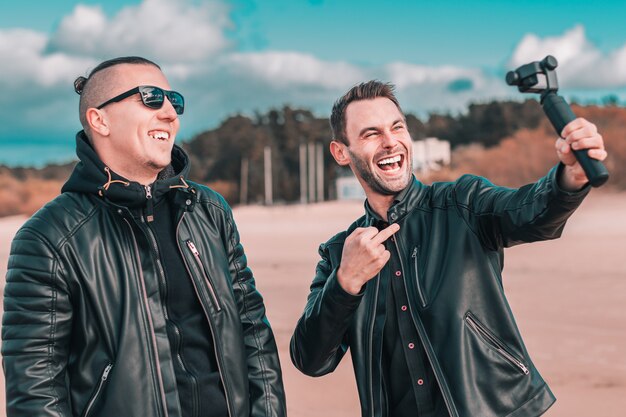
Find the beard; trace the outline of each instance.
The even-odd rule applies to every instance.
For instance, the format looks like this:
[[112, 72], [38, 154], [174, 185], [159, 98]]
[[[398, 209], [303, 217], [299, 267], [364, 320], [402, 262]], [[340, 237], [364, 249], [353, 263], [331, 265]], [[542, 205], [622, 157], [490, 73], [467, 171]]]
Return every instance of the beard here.
[[[388, 196], [397, 194], [408, 186], [411, 180], [412, 166], [411, 156], [408, 152], [405, 157], [402, 168], [405, 171], [402, 177], [395, 181], [389, 181], [376, 175], [370, 167], [368, 162], [352, 152], [347, 147], [347, 150], [351, 158], [354, 173], [358, 176], [376, 193]], [[380, 160], [385, 154], [375, 156], [375, 160]], [[392, 151], [387, 154], [392, 154]]]

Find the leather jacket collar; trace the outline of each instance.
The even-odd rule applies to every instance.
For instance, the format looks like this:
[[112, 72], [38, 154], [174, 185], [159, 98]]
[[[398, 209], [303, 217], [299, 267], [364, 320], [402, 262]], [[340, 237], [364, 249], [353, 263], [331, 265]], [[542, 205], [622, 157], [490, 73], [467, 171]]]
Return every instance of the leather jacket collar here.
[[[76, 136], [76, 150], [79, 161], [69, 179], [62, 188], [62, 193], [69, 192], [78, 192], [96, 195], [114, 204], [130, 208], [144, 207], [147, 201], [147, 187], [123, 177], [108, 168], [100, 159], [91, 145], [84, 131], [79, 131]], [[190, 169], [188, 157], [180, 146], [174, 145], [172, 152], [172, 161], [170, 166], [165, 168], [159, 175], [157, 179], [150, 187], [151, 198], [157, 201], [172, 189], [181, 188], [191, 191], [190, 187], [185, 180]]]
[[[410, 211], [422, 201], [428, 190], [428, 186], [426, 186], [416, 179], [413, 175], [412, 180], [406, 188], [398, 193], [387, 213], [388, 223], [400, 222]], [[365, 220], [367, 225], [373, 225], [376, 221], [381, 220], [380, 216], [372, 209], [367, 200], [365, 202], [366, 219]]]

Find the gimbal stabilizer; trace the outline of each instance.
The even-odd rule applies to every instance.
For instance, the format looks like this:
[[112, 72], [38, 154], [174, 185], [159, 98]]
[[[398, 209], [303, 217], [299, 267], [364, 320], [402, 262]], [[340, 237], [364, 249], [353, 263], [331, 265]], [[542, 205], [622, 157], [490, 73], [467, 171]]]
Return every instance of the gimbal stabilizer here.
[[[556, 130], [559, 137], [563, 129], [567, 124], [576, 118], [570, 107], [561, 96], [557, 95], [558, 84], [555, 70], [558, 64], [557, 59], [548, 54], [542, 61], [535, 61], [521, 66], [513, 71], [509, 71], [506, 76], [507, 85], [516, 86], [521, 93], [536, 93], [541, 94], [540, 102], [545, 113]], [[598, 188], [608, 180], [609, 174], [605, 166], [598, 160], [589, 157], [586, 150], [574, 150], [574, 154], [584, 170], [591, 185]]]

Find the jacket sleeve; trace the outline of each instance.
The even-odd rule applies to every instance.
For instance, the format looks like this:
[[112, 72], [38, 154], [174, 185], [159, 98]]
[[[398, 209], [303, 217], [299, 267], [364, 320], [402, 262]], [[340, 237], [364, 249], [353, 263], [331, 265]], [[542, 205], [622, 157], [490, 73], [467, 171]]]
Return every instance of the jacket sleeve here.
[[266, 315], [263, 298], [256, 288], [253, 274], [247, 265], [247, 261], [239, 235], [230, 210], [228, 210], [229, 236], [229, 260], [231, 271], [231, 275], [235, 276], [234, 288], [234, 296], [239, 307], [239, 311], [247, 357], [251, 417], [281, 417], [286, 416], [285, 394], [282, 379], [282, 375], [277, 348], [273, 333]]
[[455, 203], [461, 215], [480, 238], [485, 246], [494, 250], [503, 247], [509, 247], [517, 244], [542, 240], [556, 239], [560, 236], [567, 220], [589, 192], [590, 185], [577, 192], [568, 192], [561, 189], [558, 185], [557, 179], [563, 166], [559, 164], [536, 183], [513, 189], [495, 186], [482, 177], [465, 175], [457, 182], [454, 192]]
[[298, 322], [291, 340], [290, 347], [291, 359], [295, 367], [305, 374], [311, 376], [320, 376], [333, 372], [345, 354], [348, 348], [348, 338], [347, 333], [353, 318], [362, 298], [362, 293], [355, 296], [344, 291], [337, 281], [336, 272], [337, 268], [331, 266], [326, 245], [321, 245], [319, 251], [322, 258], [317, 264], [315, 277], [311, 285], [304, 312]]
[[48, 242], [34, 231], [23, 228], [13, 240], [4, 290], [4, 313], [2, 323], [2, 350], [6, 387], [6, 407], [7, 417], [53, 417], [71, 416], [65, 376], [72, 316], [69, 295], [62, 278], [62, 270], [57, 253]]

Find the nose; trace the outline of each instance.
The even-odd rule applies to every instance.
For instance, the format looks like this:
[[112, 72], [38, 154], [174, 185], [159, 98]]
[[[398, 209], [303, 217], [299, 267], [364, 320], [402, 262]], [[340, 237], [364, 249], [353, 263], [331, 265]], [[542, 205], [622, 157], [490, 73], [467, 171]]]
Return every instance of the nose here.
[[167, 120], [171, 121], [175, 120], [178, 116], [170, 100], [166, 97], [161, 108], [159, 110], [159, 118], [163, 120]]
[[381, 146], [384, 148], [394, 148], [396, 145], [398, 141], [393, 132], [387, 130], [386, 129], [382, 135], [381, 142]]

